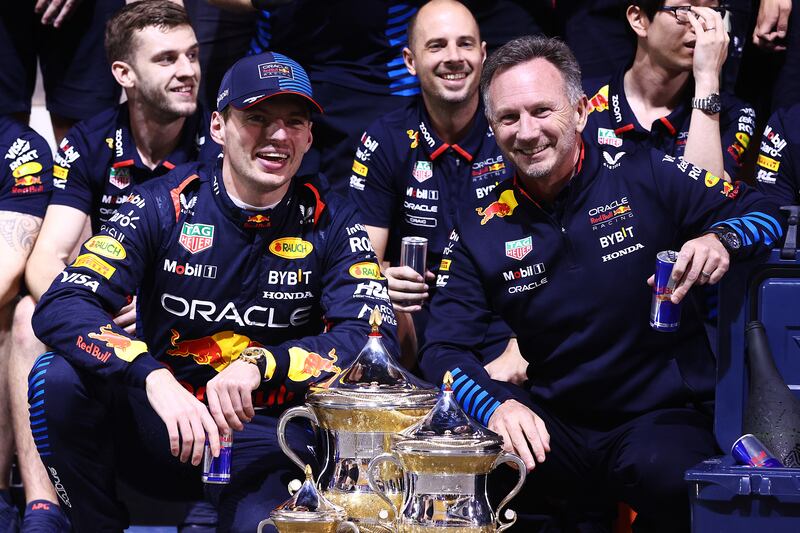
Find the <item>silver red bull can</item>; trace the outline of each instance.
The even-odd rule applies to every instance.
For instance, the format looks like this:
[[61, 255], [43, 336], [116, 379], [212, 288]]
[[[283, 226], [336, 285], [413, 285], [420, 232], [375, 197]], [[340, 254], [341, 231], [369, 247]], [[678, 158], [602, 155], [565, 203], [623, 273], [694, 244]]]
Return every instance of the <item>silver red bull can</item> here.
[[428, 242], [427, 238], [411, 236], [402, 237], [401, 244], [400, 266], [408, 266], [425, 278], [426, 268], [427, 250]]
[[676, 283], [671, 276], [673, 268], [677, 260], [678, 253], [671, 250], [666, 250], [657, 253], [654, 278], [653, 293], [651, 304], [650, 325], [654, 330], [664, 332], [674, 332], [680, 327], [680, 304], [673, 304], [670, 299], [675, 287]]
[[781, 461], [773, 455], [758, 438], [751, 434], [745, 434], [738, 439], [733, 445], [731, 449], [731, 454], [738, 463], [755, 467], [778, 468], [784, 467]]
[[231, 471], [232, 435], [232, 431], [227, 431], [220, 434], [220, 453], [218, 457], [213, 456], [208, 438], [206, 438], [204, 453], [202, 477], [203, 483], [216, 484], [226, 484], [230, 483]]

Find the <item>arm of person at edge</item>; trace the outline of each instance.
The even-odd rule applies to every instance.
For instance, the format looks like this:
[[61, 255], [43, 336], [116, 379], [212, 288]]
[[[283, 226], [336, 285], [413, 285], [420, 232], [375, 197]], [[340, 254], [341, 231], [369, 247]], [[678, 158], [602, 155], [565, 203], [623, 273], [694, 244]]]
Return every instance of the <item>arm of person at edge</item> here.
[[[693, 59], [693, 74], [695, 85], [694, 98], [704, 98], [720, 91], [720, 74], [727, 55], [729, 39], [722, 17], [714, 10], [702, 7], [693, 7], [688, 19], [694, 30], [696, 37]], [[729, 181], [732, 179], [725, 170], [723, 161], [724, 155], [721, 138], [720, 125], [720, 113], [708, 114], [698, 109], [692, 109], [688, 136], [683, 157], [687, 161]]]
[[[778, 211], [771, 201], [753, 188], [749, 188], [741, 182], [728, 183], [695, 165], [690, 169], [687, 160], [676, 163], [675, 158], [653, 150], [651, 154], [655, 191], [666, 205], [671, 205], [670, 213], [676, 226], [682, 235], [700, 235], [685, 242], [680, 250], [670, 278], [677, 282], [670, 299], [674, 303], [681, 302], [693, 285], [717, 284], [728, 270], [732, 257], [713, 230], [718, 229], [735, 232], [742, 245], [736, 253], [737, 258], [766, 253], [781, 239], [783, 231], [778, 220]], [[655, 277], [650, 276], [646, 282], [652, 286]]]
[[765, 50], [775, 52], [781, 52], [786, 50], [785, 39], [787, 34], [789, 18], [792, 10], [792, 0], [761, 0], [757, 16], [757, 20], [752, 39], [754, 44]]
[[[520, 456], [529, 472], [538, 464], [545, 461], [550, 439], [545, 423], [532, 410], [515, 399], [510, 389], [494, 381], [472, 348], [482, 343], [493, 315], [486, 301], [482, 281], [478, 276], [476, 267], [457, 229], [447, 247], [452, 250], [450, 271], [446, 282], [439, 285], [431, 303], [431, 314], [426, 331], [426, 344], [422, 348], [420, 365], [426, 378], [434, 383], [439, 382], [446, 371], [450, 371], [455, 379], [454, 388], [462, 408], [471, 416], [503, 437], [503, 449]], [[469, 394], [461, 394], [461, 387], [469, 388]]]
[[[89, 216], [77, 209], [66, 205], [50, 204], [47, 209], [38, 238], [25, 268], [25, 282], [32, 296], [37, 302], [55, 279], [66, 267], [69, 261], [76, 256], [76, 250], [80, 250], [80, 243], [91, 235]], [[135, 298], [121, 309], [113, 319], [130, 334], [135, 334], [136, 313]]]
[[40, 217], [16, 212], [1, 210], [0, 215], [0, 256], [0, 271], [2, 275], [0, 279], [0, 308], [4, 307], [11, 302], [18, 295], [25, 268], [26, 261], [34, 244], [42, 222]]
[[[57, 278], [42, 296], [32, 321], [35, 333], [44, 343], [54, 348], [71, 363], [103, 378], [143, 388], [152, 407], [164, 423], [168, 433], [171, 453], [183, 462], [190, 460], [194, 466], [200, 463], [207, 433], [213, 455], [219, 455], [219, 433], [215, 422], [205, 405], [179, 383], [149, 352], [146, 344], [134, 338], [112, 320], [112, 314], [130, 303], [131, 296], [139, 285], [153, 248], [159, 245], [157, 213], [131, 203], [123, 203], [120, 207], [130, 208], [140, 221], [136, 230], [123, 228], [109, 220], [101, 236], [125, 235], [125, 258], [113, 260], [113, 269], [110, 273], [99, 268], [71, 265], [66, 268], [66, 274], [82, 275], [82, 281], [66, 282], [67, 277]], [[106, 344], [115, 354], [103, 362], [80, 346], [96, 346], [89, 335], [102, 327], [101, 334], [118, 338], [123, 346], [119, 348]], [[71, 239], [78, 239], [84, 222], [76, 215], [70, 227]], [[61, 262], [71, 251], [71, 244], [62, 250]], [[146, 195], [147, 204], [151, 210], [155, 200]], [[80, 253], [92, 256], [91, 252], [82, 245]], [[63, 220], [52, 218], [53, 222], [63, 226]]]

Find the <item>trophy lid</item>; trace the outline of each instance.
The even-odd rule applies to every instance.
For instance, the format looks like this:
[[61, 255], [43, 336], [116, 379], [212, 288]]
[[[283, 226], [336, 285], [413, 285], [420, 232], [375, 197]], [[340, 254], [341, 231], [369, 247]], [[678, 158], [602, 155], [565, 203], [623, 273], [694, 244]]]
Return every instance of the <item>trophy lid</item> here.
[[423, 418], [413, 425], [400, 432], [400, 440], [396, 445], [396, 450], [400, 453], [408, 452], [443, 453], [450, 455], [494, 454], [502, 452], [502, 437], [481, 425], [468, 416], [455, 399], [452, 389], [453, 378], [449, 371], [445, 374], [443, 390], [436, 404]]
[[326, 499], [318, 490], [312, 478], [311, 466], [305, 465], [305, 480], [299, 490], [288, 500], [274, 509], [270, 514], [270, 518], [277, 521], [322, 522], [331, 522], [345, 520], [346, 516], [345, 510]]
[[431, 385], [417, 378], [402, 367], [388, 351], [382, 341], [382, 335], [379, 331], [382, 318], [379, 310], [376, 306], [370, 317], [371, 332], [365, 345], [351, 365], [333, 378], [314, 387], [308, 397], [309, 403], [327, 405], [340, 404], [344, 407], [356, 403], [363, 407], [372, 403], [377, 407], [402, 407], [408, 405], [419, 407], [420, 403], [431, 405], [435, 399], [436, 389]]

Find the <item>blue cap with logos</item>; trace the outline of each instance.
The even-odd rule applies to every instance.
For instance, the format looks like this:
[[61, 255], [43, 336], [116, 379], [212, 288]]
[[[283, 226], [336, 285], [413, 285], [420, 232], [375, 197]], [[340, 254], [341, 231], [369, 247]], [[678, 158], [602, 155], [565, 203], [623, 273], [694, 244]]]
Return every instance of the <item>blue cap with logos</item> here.
[[284, 94], [296, 95], [305, 98], [311, 105], [312, 110], [323, 112], [322, 107], [314, 100], [308, 75], [300, 64], [284, 55], [276, 52], [267, 52], [240, 59], [226, 72], [221, 82], [217, 98], [217, 110], [221, 111], [230, 105], [239, 110], [246, 109], [273, 96]]

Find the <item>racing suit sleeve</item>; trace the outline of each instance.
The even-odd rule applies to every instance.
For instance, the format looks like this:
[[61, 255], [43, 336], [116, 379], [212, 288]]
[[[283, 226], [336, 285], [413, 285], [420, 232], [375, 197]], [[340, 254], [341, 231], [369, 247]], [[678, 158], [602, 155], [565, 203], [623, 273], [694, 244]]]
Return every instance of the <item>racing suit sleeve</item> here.
[[723, 152], [723, 167], [733, 181], [741, 178], [740, 174], [746, 151], [754, 134], [755, 112], [753, 108], [738, 99], [734, 99], [729, 108], [723, 111], [726, 121], [720, 125], [720, 139]]
[[744, 258], [766, 252], [781, 239], [783, 232], [778, 221], [777, 210], [770, 201], [756, 190], [739, 181], [730, 183], [690, 163], [654, 150], [651, 153], [652, 174], [656, 191], [665, 207], [672, 215], [677, 234], [676, 239], [682, 241], [696, 237], [718, 227], [726, 227], [735, 231], [741, 239], [742, 247], [737, 254], [737, 258]]
[[395, 211], [396, 193], [393, 187], [393, 179], [392, 166], [388, 156], [392, 153], [388, 140], [376, 136], [374, 131], [380, 128], [376, 122], [362, 135], [361, 140], [356, 149], [350, 179], [350, 189], [349, 196], [361, 214], [362, 221], [367, 225], [384, 228], [390, 228]]
[[[92, 186], [92, 160], [99, 156], [90, 148], [80, 126], [71, 129], [61, 142], [54, 158], [53, 177], [53, 193], [51, 202], [58, 205], [66, 205], [87, 214], [91, 213], [92, 207], [93, 191], [98, 189]], [[104, 143], [100, 150], [104, 150], [106, 145]]]
[[787, 134], [793, 120], [796, 125], [800, 119], [800, 105], [796, 105], [787, 112], [780, 110], [773, 114], [766, 125], [759, 149], [759, 153], [756, 163], [756, 174], [757, 188], [778, 206], [795, 205], [800, 203], [800, 170], [793, 156], [800, 153], [800, 138], [795, 139]]
[[325, 378], [345, 368], [353, 361], [365, 344], [370, 330], [369, 317], [375, 307], [379, 308], [382, 318], [381, 332], [386, 349], [396, 357], [399, 352], [396, 330], [396, 321], [388, 295], [387, 281], [381, 276], [376, 257], [369, 244], [369, 237], [352, 209], [341, 209], [332, 219], [329, 227], [319, 230], [328, 232], [321, 276], [322, 292], [320, 302], [327, 327], [324, 333], [285, 342], [277, 346], [267, 347], [275, 361], [274, 375], [264, 377], [272, 383], [283, 383], [290, 392], [302, 392], [314, 381]]
[[420, 364], [424, 377], [432, 383], [441, 383], [446, 371], [450, 371], [454, 379], [453, 388], [457, 401], [468, 414], [485, 425], [501, 403], [514, 397], [507, 389], [492, 380], [484, 368], [483, 364], [474, 350], [483, 344], [492, 316], [479, 272], [469, 250], [456, 229], [451, 234], [437, 278], [437, 291], [431, 302], [429, 319], [425, 334], [426, 342], [421, 351]]
[[55, 280], [38, 304], [33, 316], [32, 325], [38, 338], [59, 352], [74, 365], [106, 378], [119, 381], [133, 386], [144, 387], [145, 379], [150, 372], [163, 367], [149, 352], [145, 343], [131, 336], [113, 322], [113, 316], [130, 301], [145, 274], [160, 243], [161, 228], [158, 205], [163, 210], [172, 210], [170, 202], [158, 202], [144, 191], [137, 188], [103, 227], [102, 231], [84, 243], [77, 258]]
[[52, 175], [53, 163], [50, 149], [45, 140], [32, 130], [26, 130], [12, 140], [10, 145], [3, 145], [0, 151], [6, 155], [0, 170], [0, 211], [8, 211], [43, 218], [52, 192]]

